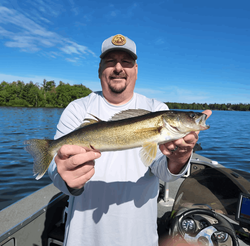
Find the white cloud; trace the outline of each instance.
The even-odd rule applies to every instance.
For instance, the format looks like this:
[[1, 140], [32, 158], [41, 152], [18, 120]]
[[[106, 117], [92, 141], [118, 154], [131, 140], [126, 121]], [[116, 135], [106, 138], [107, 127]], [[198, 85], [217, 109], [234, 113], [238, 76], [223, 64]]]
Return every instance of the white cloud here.
[[163, 91], [159, 89], [144, 88], [136, 87], [135, 88], [135, 92], [139, 93], [140, 94], [144, 95], [149, 98], [153, 98], [163, 102], [167, 100], [165, 99], [164, 101], [164, 96], [166, 99], [166, 96], [165, 96]]
[[155, 45], [160, 45], [165, 44], [165, 40], [163, 38], [159, 38], [155, 41]]
[[115, 17], [119, 15], [120, 11], [118, 10], [114, 10], [110, 12], [110, 16]]
[[173, 86], [168, 87], [170, 88], [165, 89], [166, 95], [165, 100], [167, 101], [174, 102], [193, 103], [193, 102], [198, 103], [202, 103], [206, 102], [209, 97], [208, 92], [202, 90], [196, 89], [194, 89], [190, 90], [183, 86], [181, 89], [181, 87]]
[[102, 90], [101, 85], [102, 84], [98, 81], [83, 81], [82, 84], [85, 85], [85, 86], [93, 91], [100, 91]]
[[62, 5], [61, 5], [60, 1], [56, 1], [40, 0], [26, 0], [27, 4], [33, 6], [34, 8], [38, 10], [44, 14], [49, 15], [56, 17], [60, 14], [60, 9], [62, 9]]
[[[54, 32], [50, 31], [46, 28], [27, 17], [22, 13], [16, 10], [7, 8], [7, 7], [0, 6], [0, 23], [2, 23], [2, 27], [0, 27], [0, 34], [6, 41], [5, 46], [12, 48], [18, 48], [25, 52], [36, 52], [41, 51], [46, 52], [46, 48], [52, 48], [61, 51], [61, 53], [55, 52], [53, 55], [54, 59], [56, 57], [56, 53], [61, 56], [65, 54], [68, 61], [73, 58], [67, 56], [70, 55], [77, 55], [81, 58], [89, 54], [95, 57], [97, 56], [89, 49], [85, 46], [76, 43]], [[41, 3], [41, 8], [45, 8], [45, 2], [41, 0], [35, 2], [36, 4]], [[41, 21], [43, 19], [38, 17]], [[55, 12], [54, 15], [58, 15]]]
[[66, 60], [73, 63], [77, 63], [79, 59], [80, 58], [66, 58]]
[[136, 7], [137, 9], [139, 5], [136, 3], [134, 3], [130, 6], [129, 7], [127, 10], [127, 15], [128, 17], [132, 17], [133, 16], [136, 9]]
[[68, 54], [73, 54], [71, 53], [79, 54], [76, 48], [72, 46], [66, 46], [60, 49], [62, 50], [62, 51]]
[[150, 98], [154, 98], [160, 101], [165, 102], [171, 102], [190, 103], [194, 103], [192, 102], [198, 103], [202, 103], [206, 102], [209, 97], [207, 92], [194, 90], [190, 90], [174, 86], [170, 86], [166, 88], [158, 87], [153, 88], [155, 89], [135, 87], [135, 91], [146, 96]]
[[[150, 98], [154, 98], [160, 101], [165, 102], [191, 103], [245, 103], [249, 103], [249, 94], [246, 93], [246, 91], [234, 89], [233, 94], [231, 90], [227, 91], [224, 87], [224, 93], [222, 97], [220, 92], [210, 88], [198, 87], [190, 89], [190, 84], [180, 84], [180, 86], [170, 86], [168, 87], [154, 86], [154, 90], [147, 87], [142, 88], [138, 87], [135, 88], [135, 91], [144, 95]], [[143, 83], [147, 86], [147, 84]]]
[[75, 7], [75, 3], [74, 0], [69, 0], [70, 5], [71, 7], [71, 11], [76, 15], [80, 14], [79, 13], [79, 11], [77, 7]]
[[126, 9], [122, 8], [118, 5], [110, 4], [109, 6], [109, 10], [105, 16], [107, 18], [113, 18], [117, 17], [121, 18], [131, 18], [135, 13], [135, 12], [139, 5], [136, 3], [131, 4], [133, 5], [128, 5], [128, 7]]

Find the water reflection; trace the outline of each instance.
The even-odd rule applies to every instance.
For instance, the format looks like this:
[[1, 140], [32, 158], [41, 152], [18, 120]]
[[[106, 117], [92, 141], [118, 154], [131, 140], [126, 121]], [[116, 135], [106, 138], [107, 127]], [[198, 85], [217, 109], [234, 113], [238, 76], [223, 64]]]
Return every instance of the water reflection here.
[[53, 138], [56, 128], [56, 126], [63, 109], [41, 108], [36, 109], [34, 108], [4, 107], [0, 107], [0, 123], [1, 127], [0, 132], [0, 137], [1, 141], [0, 148], [0, 166], [1, 170], [0, 175], [0, 209], [1, 209], [26, 196], [51, 182], [47, 174], [39, 181], [35, 180], [32, 169], [33, 161], [31, 157], [24, 149], [23, 141], [32, 138]]

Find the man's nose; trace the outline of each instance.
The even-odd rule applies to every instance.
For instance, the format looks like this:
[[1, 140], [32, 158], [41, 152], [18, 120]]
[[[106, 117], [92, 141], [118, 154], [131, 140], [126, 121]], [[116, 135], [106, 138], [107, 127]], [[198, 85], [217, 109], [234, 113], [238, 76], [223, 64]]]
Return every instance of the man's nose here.
[[120, 72], [124, 69], [123, 68], [120, 62], [117, 61], [116, 65], [115, 66], [115, 71], [119, 73]]

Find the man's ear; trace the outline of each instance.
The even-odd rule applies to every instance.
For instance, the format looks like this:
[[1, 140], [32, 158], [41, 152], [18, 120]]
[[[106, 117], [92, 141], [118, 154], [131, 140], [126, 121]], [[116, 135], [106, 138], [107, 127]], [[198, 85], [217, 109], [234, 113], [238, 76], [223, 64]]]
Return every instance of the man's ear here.
[[100, 60], [98, 71], [98, 76], [100, 80], [101, 77], [101, 62]]
[[138, 71], [138, 64], [136, 62], [136, 79], [137, 81]]

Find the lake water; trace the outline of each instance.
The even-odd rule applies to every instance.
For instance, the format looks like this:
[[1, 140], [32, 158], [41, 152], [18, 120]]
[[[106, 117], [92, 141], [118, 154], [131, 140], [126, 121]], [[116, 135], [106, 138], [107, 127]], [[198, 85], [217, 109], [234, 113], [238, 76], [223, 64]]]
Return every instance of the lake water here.
[[[53, 139], [56, 130], [56, 126], [63, 109], [47, 108], [36, 108], [0, 107], [0, 176], [0, 210], [20, 199], [28, 195], [52, 182], [46, 173], [41, 180], [35, 180], [33, 173], [33, 159], [24, 149], [23, 141], [32, 138], [48, 138]], [[250, 172], [250, 112], [226, 111], [213, 111], [212, 115], [207, 121], [211, 128], [200, 133], [198, 143], [201, 143], [203, 150], [198, 153], [218, 162], [226, 167], [231, 168], [239, 169]]]

